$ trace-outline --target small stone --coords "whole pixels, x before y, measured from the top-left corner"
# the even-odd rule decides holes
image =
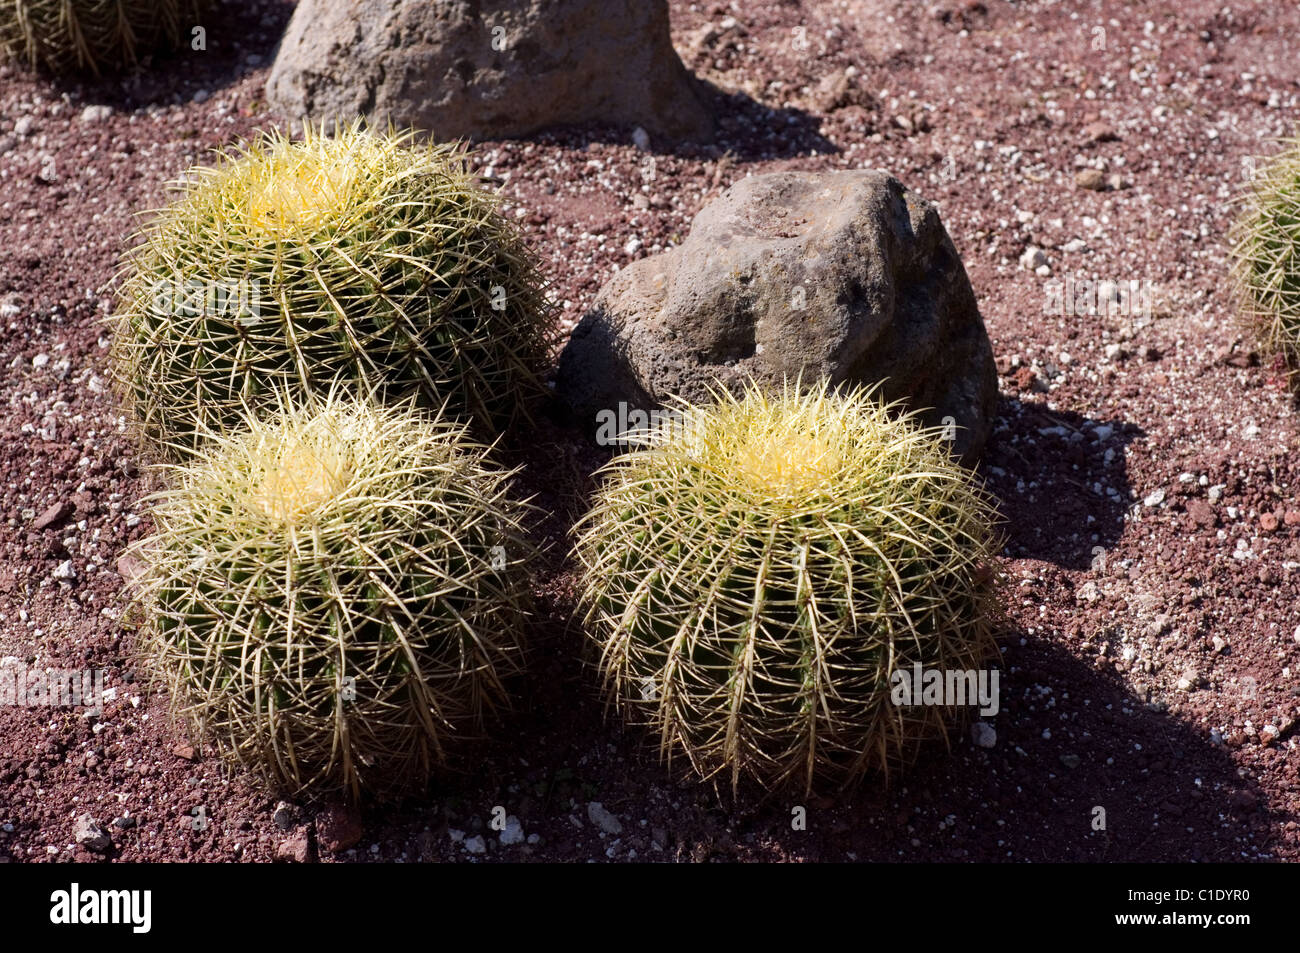
[[[1037,382],[1037,375],[1031,367],[1022,366],[1012,375],[1012,379],[1019,391],[1028,391],[1034,388]]]
[[[518,817],[511,815],[506,818],[505,828],[500,832],[499,838],[500,842],[503,846],[509,846],[518,844],[524,842],[525,836],[521,823]]]
[[[649,135],[644,128],[637,126],[632,133],[632,140],[635,147],[641,151],[649,151],[651,144]]]
[[[1250,791],[1238,791],[1233,793],[1230,799],[1231,806],[1236,809],[1245,812],[1249,812],[1254,810],[1257,804],[1257,798]]]
[[[995,729],[985,721],[976,721],[971,728],[972,741],[978,747],[990,749],[996,745],[997,738]]]
[[[363,826],[359,812],[353,807],[339,803],[325,807],[315,818],[315,826],[317,841],[321,848],[330,853],[338,853],[353,847],[360,841],[363,834]]]
[[[1106,360],[1110,362],[1115,362],[1121,360],[1125,354],[1125,350],[1120,343],[1109,343],[1105,349],[1104,354]]]
[[[464,839],[463,845],[464,849],[471,854],[480,855],[486,853],[487,849],[486,843],[484,839],[480,834]]]
[[[32,130],[33,122],[31,116],[23,116],[15,121],[13,130],[16,135],[21,138],[28,136]]]
[[[60,500],[50,506],[39,516],[32,523],[33,530],[40,531],[59,525],[71,514],[74,508],[71,502],[67,500]]]
[[[1069,753],[1060,755],[1060,760],[1063,765],[1071,770],[1076,769],[1081,765],[1081,757],[1076,754]]]
[[[1043,250],[1034,246],[1030,246],[1021,254],[1019,261],[1020,266],[1027,270],[1035,270],[1040,267],[1048,264],[1047,256]]]
[[[1227,648],[1229,643],[1220,636],[1217,635],[1212,637],[1211,644],[1215,653],[1222,653]]]
[[[308,832],[304,829],[296,832],[281,840],[277,845],[275,859],[279,862],[305,864],[310,862],[310,844]]]
[[[273,815],[273,822],[278,829],[282,831],[290,830],[295,824],[297,812],[295,806],[288,802],[284,801],[280,801],[275,808]]]
[[[1293,633],[1293,640],[1298,644],[1300,644],[1300,625],[1298,625]]]
[[[623,827],[619,819],[603,807],[602,802],[588,802],[587,813],[589,820],[605,833],[612,835],[622,834]]]
[[[172,752],[175,756],[183,759],[189,761],[195,760],[197,752],[193,746],[186,744],[177,744],[172,748]]]
[[[89,123],[95,123],[104,121],[112,117],[112,109],[109,105],[89,105],[84,108],[80,117],[82,122]]]
[[[55,569],[52,576],[57,580],[68,583],[74,582],[77,577],[75,569],[71,560],[64,560]]]
[[[116,564],[117,572],[128,585],[138,578],[145,568],[142,560],[128,553],[124,553],[118,559]]]
[[[1080,189],[1095,191],[1103,190],[1106,186],[1105,174],[1097,169],[1088,168],[1080,171],[1075,177],[1076,184]]]
[[[1146,496],[1143,501],[1144,505],[1148,507],[1155,507],[1163,503],[1166,497],[1166,492],[1163,488],[1159,488]]]
[[[1194,523],[1200,527],[1211,528],[1216,525],[1218,518],[1214,509],[1207,500],[1193,499],[1187,502],[1186,511]]]
[[[123,830],[131,829],[136,827],[138,822],[136,817],[127,815],[129,816],[120,816],[113,819],[112,824],[115,828]]]
[[[1083,134],[1085,144],[1093,144],[1118,140],[1119,136],[1113,126],[1103,121],[1095,121],[1084,127]]]
[[[1286,510],[1283,516],[1283,522],[1285,526],[1290,527],[1300,526],[1300,511],[1296,510]]]
[[[206,90],[201,89],[196,91],[192,98],[193,102],[197,104],[200,104],[206,101],[210,98],[210,93]]]
[[[1266,533],[1275,533],[1279,527],[1280,522],[1277,516],[1272,513],[1264,513],[1259,518],[1260,529]]]
[[[89,851],[102,854],[110,850],[113,845],[111,839],[91,814],[87,813],[78,817],[75,822],[73,831],[75,843]]]
[[[1117,172],[1109,176],[1106,180],[1106,184],[1109,189],[1115,191],[1125,190],[1131,187],[1131,183]]]

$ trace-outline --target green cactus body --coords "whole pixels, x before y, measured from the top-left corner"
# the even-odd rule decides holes
[[[118,386],[149,438],[179,459],[194,448],[201,429],[220,431],[282,392],[323,392],[340,383],[390,402],[415,397],[427,407],[444,407],[489,432],[509,427],[543,391],[539,375],[552,343],[554,321],[536,263],[518,235],[498,213],[496,196],[479,188],[465,152],[452,145],[417,144],[410,134],[376,135],[356,125],[330,136],[309,127],[302,142],[271,134],[210,166],[194,169],[178,200],[160,213],[127,260],[114,326],[114,365]]]
[[[8,57],[54,73],[82,72],[95,75],[130,68],[145,54],[158,50],[178,48],[187,38],[207,5],[206,0],[0,0],[0,50]]]
[[[1272,158],[1260,161],[1248,187],[1243,209],[1230,234],[1234,280],[1244,316],[1265,348],[1286,360],[1294,386],[1300,369],[1300,139],[1287,140],[1282,151]]]
[[[504,677],[517,667],[528,594],[521,567],[531,551],[520,522],[528,509],[506,494],[511,473],[490,468],[483,449],[466,441],[463,429],[418,412],[329,397],[319,405],[282,406],[234,437],[216,437],[187,465],[173,466],[170,487],[153,498],[157,532],[134,549],[146,567],[134,601],[151,670],[169,685],[176,711],[226,759],[257,769],[280,790],[388,794],[420,784],[447,761],[450,744],[477,731],[489,710],[504,700]]]
[[[889,679],[897,668],[978,669],[995,655],[989,612],[994,607],[992,505],[967,472],[951,460],[937,431],[926,430],[865,394],[800,393],[793,387],[774,397],[752,388],[739,398],[718,393],[715,407],[684,409],[685,427],[611,461],[593,509],[579,526],[576,550],[584,571],[583,601],[608,695],[626,714],[656,727],[664,756],[684,755],[704,778],[728,775],[734,789],[744,777],[768,787],[811,787],[820,780],[849,785],[873,768],[887,769],[927,737],[942,734],[952,708],[894,705]]]

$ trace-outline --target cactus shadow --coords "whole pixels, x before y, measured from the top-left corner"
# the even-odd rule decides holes
[[[487,817],[497,804],[543,838],[539,850],[491,849],[486,859],[732,862],[786,860],[844,862],[1240,862],[1244,843],[1265,859],[1273,837],[1296,817],[1294,809],[1269,807],[1267,794],[1254,779],[1240,777],[1229,748],[1211,741],[1207,729],[1169,707],[1175,696],[1163,683],[1135,688],[1089,647],[1012,628],[1004,632],[993,746],[976,746],[970,727],[953,729],[948,740],[925,744],[913,762],[846,793],[765,792],[746,786],[734,797],[696,780],[680,762],[670,770],[657,757],[652,737],[641,729],[620,727],[595,696],[593,672],[572,648],[573,630],[563,636],[553,628],[530,679],[521,684],[510,728],[478,750],[472,769],[387,812],[383,823],[392,836],[426,829],[475,831],[496,842]],[[593,800],[623,820],[621,833],[597,839],[587,815]]]
[[[270,64],[294,8],[280,0],[214,0],[203,20],[205,50],[192,49],[192,33],[188,30],[182,48],[167,53],[143,56],[138,67],[129,73],[99,77],[50,77],[56,88],[84,104],[108,105],[119,111],[187,102],[201,91],[212,95],[243,80],[247,75]]]
[[[1118,542],[1124,528],[1124,514],[1132,502],[1132,491],[1127,470],[1125,448],[1146,433],[1134,423],[1116,419],[1094,419],[1066,409],[1048,410],[1040,405],[1001,394],[993,433],[986,447],[980,468],[1000,503],[1005,522],[1006,552],[1010,557],[1039,559],[1067,569],[1088,569]]]
[[[1012,629],[999,639],[1004,651],[993,747],[975,746],[970,729],[952,735],[947,754],[940,743],[923,750],[917,761],[887,784],[867,786],[827,810],[851,829],[825,848],[833,854],[851,850],[863,860],[918,859],[955,861],[1108,862],[1241,861],[1241,844],[1249,838],[1265,853],[1270,832],[1295,819],[1293,809],[1269,810],[1267,797],[1254,780],[1241,777],[1228,747],[1210,740],[1208,727],[1195,725],[1194,712],[1176,713],[1169,709],[1178,697],[1166,677],[1153,677],[1152,685],[1137,687],[1137,667],[1127,682],[1092,645]]]
[[[582,445],[564,425],[542,417],[526,452],[524,486],[546,514],[538,531],[547,541],[535,591],[537,602],[527,674],[512,681],[513,709],[483,743],[466,752],[458,772],[381,815],[386,838],[411,841],[408,853],[427,860],[470,858],[465,849],[449,845],[448,831],[483,835],[489,860],[743,861],[785,859],[812,861],[1146,862],[1240,860],[1245,842],[1264,853],[1295,810],[1272,808],[1257,782],[1239,776],[1230,749],[1213,742],[1169,682],[1174,670],[1144,677],[1136,663],[1124,676],[1112,664],[1117,654],[1102,633],[1069,637],[1008,626],[1000,632],[998,711],[988,719],[997,733],[993,747],[976,746],[969,725],[921,748],[914,761],[886,776],[871,775],[853,792],[812,795],[744,789],[735,798],[695,779],[680,759],[671,769],[660,762],[652,734],[614,718],[601,700],[593,650],[574,611],[579,579],[566,554],[571,519],[583,509],[593,481],[591,471],[607,452]],[[538,845],[501,846],[488,818],[498,804],[541,840]],[[588,814],[594,801],[621,820],[621,834],[598,835]],[[993,452],[991,461],[1024,479],[1025,471],[1014,471]],[[1083,421],[1063,415],[1078,430]]]

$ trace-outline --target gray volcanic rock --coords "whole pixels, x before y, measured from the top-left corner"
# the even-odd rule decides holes
[[[762,383],[779,385],[784,379],[877,384],[887,400],[903,400],[933,424],[956,423],[954,452],[968,462],[977,458],[991,429],[997,397],[996,371],[991,347],[967,275],[935,208],[883,171],[839,171],[826,173],[783,172],[745,178],[697,213],[688,239],[676,249],[635,262],[610,280],[575,330],[560,359],[556,396],[583,425],[594,428],[598,414],[618,413],[619,405],[649,411],[673,396],[703,401],[714,381],[736,391],[750,375]]]
[[[496,138],[525,135],[548,126],[595,121],[641,127],[664,138],[706,141],[713,135],[713,119],[671,43],[666,0],[301,0],[290,22],[267,83],[267,101],[287,116],[346,122],[359,115],[381,125],[415,126],[442,139],[465,137]]]

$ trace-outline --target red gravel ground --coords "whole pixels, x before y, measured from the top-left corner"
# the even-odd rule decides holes
[[[607,860],[1300,860],[1297,708],[1300,703],[1300,469],[1295,408],[1277,369],[1240,338],[1226,281],[1225,232],[1252,156],[1294,129],[1300,104],[1300,7],[1271,0],[1060,0],[1053,2],[849,0],[672,4],[674,39],[688,66],[711,82],[724,133],[711,147],[633,146],[630,130],[583,129],[482,145],[482,161],[546,263],[570,324],[617,268],[679,241],[702,204],[740,176],[773,170],[883,167],[938,204],[975,287],[1003,373],[998,425],[981,468],[1006,517],[1009,600],[995,747],[977,748],[965,734],[927,751],[912,770],[843,798],[728,802],[660,767],[643,737],[606,720],[580,655],[565,537],[602,455],[558,424],[544,424],[526,454],[529,486],[552,511],[532,674],[503,730],[425,797],[366,810],[359,822],[312,802],[275,812],[278,799],[193,750],[166,717],[166,699],[135,681],[132,637],[120,627],[119,552],[149,528],[140,501],[147,485],[106,384],[106,340],[98,322],[112,306],[112,275],[142,211],[166,201],[164,184],[214,149],[277,121],[261,103],[268,64],[292,6],[273,0],[247,0],[209,17],[207,53],[187,53],[125,82],[60,86],[0,68],[0,655],[37,668],[104,668],[111,695],[99,720],[60,708],[0,708],[0,861],[62,861],[95,857],[74,845],[74,819],[89,811],[110,832],[115,860]],[[1150,314],[1045,314],[1051,283],[1066,277],[1144,282],[1153,290]],[[529,841],[504,847],[490,823],[497,805],[518,818]],[[1085,168],[1120,186],[1097,191],[1076,184]],[[1019,264],[1029,247],[1042,249],[1050,276]],[[593,800],[618,818],[621,833],[592,821]],[[807,807],[807,830],[791,829],[795,804]]]

